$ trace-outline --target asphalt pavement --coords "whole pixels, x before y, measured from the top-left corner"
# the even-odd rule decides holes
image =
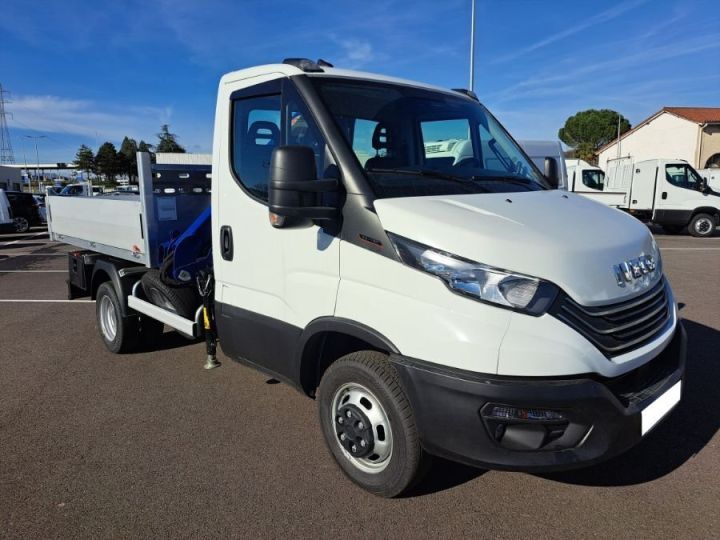
[[[98,337],[92,301],[66,301],[65,277],[67,246],[50,242],[44,230],[34,229],[27,235],[0,235],[0,536],[4,538],[229,537],[322,537],[365,538],[405,537],[574,538],[719,538],[720,529],[720,237],[709,239],[657,235],[665,270],[673,286],[689,336],[689,354],[683,399],[679,407],[636,448],[606,463],[573,472],[539,475],[479,470],[438,460],[426,481],[404,498],[389,501],[366,493],[345,479],[325,448],[317,422],[315,403],[287,386],[220,356],[222,368],[203,371],[204,346],[167,331],[152,351],[122,356],[109,354]]]

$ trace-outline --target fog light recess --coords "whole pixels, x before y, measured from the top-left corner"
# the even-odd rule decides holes
[[[536,408],[522,408],[499,404],[487,404],[480,412],[491,436],[500,446],[513,450],[555,450],[565,448],[574,445],[577,441],[575,437],[567,441],[562,441],[569,424],[567,416],[560,411]]]

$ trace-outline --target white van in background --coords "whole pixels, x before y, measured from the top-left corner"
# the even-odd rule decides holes
[[[80,183],[67,185],[60,191],[60,195],[67,196],[95,196],[104,194],[104,189],[100,186],[94,186],[88,182]]]
[[[567,190],[574,192],[612,207],[622,208],[626,206],[627,190],[610,188],[605,184],[606,179],[605,172],[600,168],[580,159],[565,160],[568,178],[568,186]]]
[[[720,168],[708,168],[696,171],[707,181],[707,185],[715,192],[720,192]]]
[[[0,189],[0,233],[16,232],[16,228],[13,219],[9,201],[3,189]]]
[[[568,173],[566,169],[565,155],[560,141],[554,140],[519,140],[518,143],[535,165],[551,180],[555,177],[558,189],[568,189]]]
[[[708,188],[707,183],[686,161],[677,159],[657,159],[634,161],[630,156],[609,160],[604,188],[607,191],[621,192],[626,194],[625,204],[617,206],[643,221],[658,224],[671,233],[679,233],[685,231],[696,237],[711,237],[720,223],[720,194]]]

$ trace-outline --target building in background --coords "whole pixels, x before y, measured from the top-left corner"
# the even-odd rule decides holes
[[[15,166],[0,165],[0,189],[19,191],[23,183],[22,170]]]
[[[212,154],[188,153],[155,153],[156,164],[171,164],[194,165],[212,165]]]
[[[665,107],[622,135],[620,141],[620,153],[622,157],[630,156],[636,161],[659,158],[683,159],[697,169],[720,167],[720,107]],[[607,160],[618,157],[618,143],[616,139],[599,150],[598,163],[603,170],[607,170]]]

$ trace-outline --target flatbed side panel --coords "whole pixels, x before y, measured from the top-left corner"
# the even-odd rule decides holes
[[[623,208],[627,208],[627,193],[623,192],[583,191],[577,191],[576,193],[583,196],[604,204],[611,207]]]
[[[140,200],[114,198],[49,196],[47,202],[51,224],[51,232],[53,239],[83,248],[137,262],[145,263],[147,256],[145,249],[146,244],[141,219],[141,204]]]

